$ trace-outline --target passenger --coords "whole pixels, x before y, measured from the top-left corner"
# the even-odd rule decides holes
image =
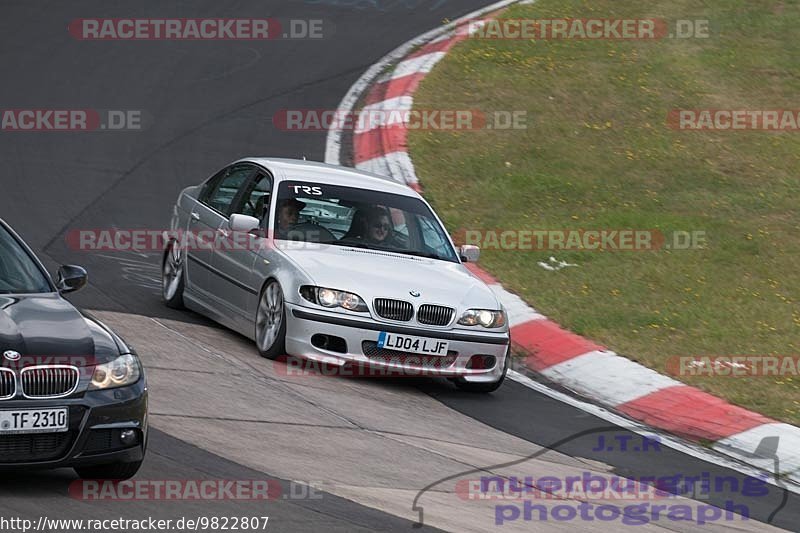
[[[376,206],[367,210],[366,217],[367,217],[366,232],[364,241],[371,244],[389,248],[406,248],[397,239],[389,210],[385,208]]]

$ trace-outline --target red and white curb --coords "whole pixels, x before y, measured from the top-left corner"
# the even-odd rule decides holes
[[[800,483],[800,428],[777,422],[757,413],[733,405],[634,362],[564,329],[536,311],[516,295],[506,290],[496,279],[476,265],[466,264],[472,273],[490,286],[508,312],[513,343],[516,349],[526,354],[526,366],[531,370],[597,403],[645,424],[696,442],[711,443],[713,448],[748,464],[783,476]],[[406,111],[412,109],[415,92],[422,80],[456,43],[467,38],[467,21],[473,21],[517,2],[506,0],[465,16],[449,25],[427,33],[401,46],[374,65],[357,81],[342,101],[339,110],[349,114],[360,102],[365,108],[385,111]],[[376,124],[353,133],[353,163],[356,168],[389,177],[421,191],[407,147],[407,129],[405,123]],[[341,131],[329,130],[325,162],[340,165],[342,144]],[[401,116],[401,113],[387,113],[387,116]]]

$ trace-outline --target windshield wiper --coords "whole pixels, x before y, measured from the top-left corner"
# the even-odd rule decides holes
[[[411,250],[398,249],[375,246],[371,246],[367,244],[359,242],[349,242],[337,241],[339,242],[325,243],[326,244],[333,244],[346,247],[393,253],[404,255],[408,255],[438,260],[449,260],[436,254],[428,252]]]
[[[447,260],[437,255],[432,253],[419,251],[407,250],[399,251],[395,252],[414,256],[432,259],[443,260]]]

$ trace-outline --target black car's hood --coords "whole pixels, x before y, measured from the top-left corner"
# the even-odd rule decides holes
[[[63,363],[73,358],[76,365],[93,364],[96,354],[96,337],[100,335],[100,342],[110,348],[115,342],[105,333],[106,339],[102,339],[104,332],[92,324],[68,302],[56,294],[36,294],[20,296],[0,296],[0,363],[5,364],[9,362],[2,354],[7,351],[17,351],[22,357],[22,361],[48,361],[48,357]]]

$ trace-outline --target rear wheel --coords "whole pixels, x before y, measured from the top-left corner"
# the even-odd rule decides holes
[[[135,462],[115,463],[102,465],[78,467],[74,469],[78,476],[83,479],[108,480],[125,480],[131,478],[136,475],[142,464],[142,461]]]
[[[454,383],[459,390],[472,393],[490,393],[495,391],[500,388],[504,381],[509,367],[511,355],[509,348],[504,359],[504,364],[501,377],[496,382],[469,382],[462,378],[455,378]]]
[[[183,297],[184,287],[184,256],[176,241],[171,241],[164,255],[162,266],[162,295],[165,302],[168,307],[176,309],[184,309]]]
[[[282,288],[276,280],[269,280],[262,291],[258,304],[255,327],[255,337],[258,350],[261,356],[271,360],[285,354],[286,316]]]

